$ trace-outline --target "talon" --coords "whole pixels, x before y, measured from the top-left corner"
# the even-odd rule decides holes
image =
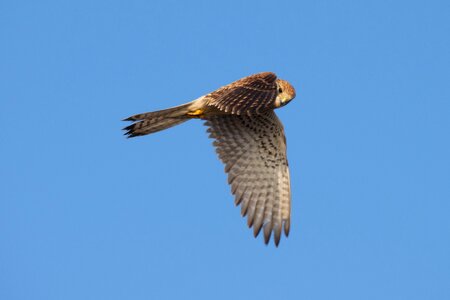
[[[201,117],[202,113],[203,115],[203,111],[202,109],[198,109],[192,112],[188,112],[187,115],[193,117]]]

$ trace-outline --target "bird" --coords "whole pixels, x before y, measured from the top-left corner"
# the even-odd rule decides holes
[[[214,139],[214,143],[219,159],[223,162],[236,207],[240,205],[242,217],[247,217],[247,224],[249,228],[253,227],[253,234],[255,238],[263,231],[264,243],[268,244],[272,235],[277,248],[283,232],[287,238],[290,230],[291,204],[291,193],[289,169],[286,151],[286,140],[283,125],[273,110],[287,105],[296,95],[295,89],[289,82],[278,78],[274,72],[263,72],[248,76],[221,87],[186,104],[162,110],[138,114],[128,117],[123,121],[132,121],[132,124],[124,128],[126,136],[130,138],[154,133],[180,124],[192,119],[204,120],[210,138]]]

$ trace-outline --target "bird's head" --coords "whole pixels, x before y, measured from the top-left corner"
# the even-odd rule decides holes
[[[284,80],[280,79],[276,79],[277,86],[277,90],[278,94],[275,103],[276,108],[283,106],[290,102],[291,100],[295,98],[296,94],[294,87],[288,82]]]

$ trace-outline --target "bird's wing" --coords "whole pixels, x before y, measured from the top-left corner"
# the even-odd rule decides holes
[[[286,236],[288,236],[290,227],[290,201],[291,197],[289,169],[286,154],[286,143],[283,126],[273,110],[260,115],[251,117],[247,116],[227,115],[216,116],[208,118],[206,124],[211,137],[215,139],[214,144],[219,157],[225,165],[225,170],[228,174],[228,181],[235,196],[235,205],[241,205],[241,212],[243,216],[247,215],[249,228],[253,226],[255,238],[263,227],[265,243],[268,243],[273,232],[275,243],[278,247],[283,227]]]
[[[239,80],[221,88],[214,92],[206,96],[208,99],[208,105],[216,108],[224,112],[239,115],[253,115],[269,109],[273,109],[274,107],[275,100],[278,94],[276,81],[277,77],[274,73],[269,72],[265,72],[252,75]]]

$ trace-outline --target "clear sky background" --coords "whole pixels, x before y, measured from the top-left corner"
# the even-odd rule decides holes
[[[0,155],[0,299],[393,299],[450,299],[450,6],[449,1],[139,1],[1,1],[0,6]],[[126,140],[122,134],[123,119],[129,115],[179,105],[242,77],[262,71],[273,71],[296,86],[298,98],[277,112],[286,127],[293,194],[291,235],[276,248],[253,237],[233,200],[221,165],[200,121],[193,121],[155,135]]]

